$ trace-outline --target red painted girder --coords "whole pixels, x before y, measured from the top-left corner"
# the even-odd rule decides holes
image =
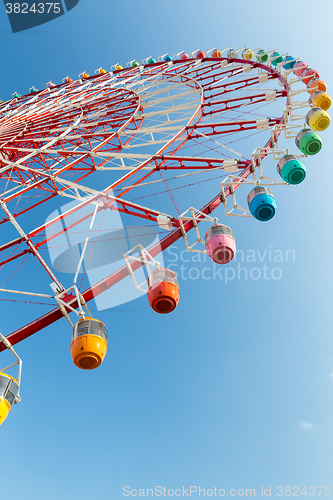
[[[212,90],[224,89],[223,90],[222,92],[214,92],[214,97],[217,97],[224,94],[228,92],[240,90],[241,89],[250,87],[259,84],[258,77],[253,77],[255,78],[250,78],[242,80],[239,80],[231,82],[222,83],[219,85],[214,85],[214,87],[207,87],[203,90],[205,90],[205,94],[207,98],[211,98],[211,96],[207,96],[207,92],[209,92]]]
[[[58,319],[62,317],[62,315],[58,308],[45,315],[13,333],[8,336],[14,344],[38,331]],[[86,300],[89,300],[117,282],[127,275],[127,271],[124,267],[112,275],[103,280],[94,287],[87,290],[84,294]],[[181,237],[179,230],[176,230],[162,240],[163,244],[162,250]],[[208,210],[203,213],[211,213],[222,201],[219,193],[211,202],[202,209],[202,211]],[[243,171],[243,178],[246,178],[251,172],[251,165]],[[157,255],[160,250],[154,246],[153,248],[149,250],[152,255]],[[186,231],[190,230],[192,226],[192,222],[188,222],[185,226]],[[267,148],[272,147],[272,139],[263,147]],[[227,188],[225,191],[226,198],[230,194],[230,190]],[[2,350],[6,347],[0,345],[0,350]],[[135,269],[135,266],[140,264],[135,263],[132,268]],[[284,82],[283,78],[279,76],[280,80]],[[263,154],[261,158],[265,158],[266,154]],[[283,118],[281,118],[280,123],[283,123]],[[282,132],[279,129],[278,135]],[[74,305],[75,300],[72,304]]]
[[[99,211],[107,208],[150,220],[150,221],[157,222],[157,216],[161,214],[156,210],[141,206],[132,202],[121,199],[121,200],[105,192],[101,192],[89,198],[89,200],[82,202],[79,206],[81,209],[99,199],[104,200],[104,205],[99,210]],[[77,211],[78,207],[74,207],[65,214],[60,215],[54,219],[27,234],[28,239],[30,240],[38,234],[44,231],[59,221],[64,219]],[[4,251],[13,246],[23,242],[24,238],[20,237],[12,241],[0,246],[0,252]],[[37,249],[53,239],[61,233],[57,233],[50,236],[35,244],[34,244]],[[90,213],[77,220],[71,225],[66,228],[68,230],[92,216]],[[12,260],[21,256],[21,254],[19,254],[11,259]]]
[[[214,84],[214,88],[219,88],[222,86],[227,86],[234,85],[238,83],[243,83],[249,85],[255,84],[259,83],[259,75],[252,75],[250,70],[248,78],[246,78],[246,73],[240,68],[236,68],[232,76],[240,75],[244,75],[244,79],[235,79],[228,83],[223,83],[223,79],[224,75],[223,71],[206,77],[205,80],[211,79],[205,83],[201,83],[202,86],[206,91],[211,90],[212,85]],[[272,71],[274,72],[268,73],[268,79],[275,79],[280,74],[276,71]],[[221,85],[215,85],[215,83],[220,81],[221,79]]]
[[[182,157],[159,155],[154,155],[149,159],[149,163],[154,163],[157,171],[161,168],[166,169],[179,169],[183,168],[185,169],[216,168],[221,167],[226,158],[217,159],[198,157]],[[38,171],[27,167],[23,170],[16,166],[11,169],[11,172],[17,172],[17,174],[24,174],[26,177],[25,181],[21,177],[21,182],[25,182],[30,179],[29,172],[37,182],[37,176],[44,178],[47,182],[49,179],[48,175],[42,171]],[[168,161],[176,162],[180,165],[176,166],[166,165]],[[242,159],[239,163],[239,168],[244,168],[244,162]],[[193,164],[191,166],[183,164],[187,162]],[[85,153],[81,151],[76,154],[81,155]],[[68,156],[71,156],[70,152],[68,152]],[[148,165],[147,161],[144,165]],[[5,172],[3,174],[4,177]]]
[[[52,136],[54,128],[56,128],[60,123],[63,128],[66,125],[70,126],[78,115],[78,112],[76,115],[72,115],[65,119],[59,116],[53,117],[52,114],[45,117],[45,121],[37,120],[33,122],[29,121],[21,125],[21,129],[17,128],[17,129],[21,136],[23,131],[23,137],[18,136],[15,140],[31,140],[31,138],[35,138],[35,134],[40,133],[41,137]],[[106,112],[103,115],[90,118],[88,122],[83,119],[82,121],[85,125],[89,124],[91,126],[86,128],[96,128],[102,126],[106,126],[110,124],[114,125],[114,124],[128,119],[135,112],[136,106],[133,105],[125,108],[122,113]],[[12,141],[15,130],[11,129],[11,134],[10,138]],[[94,111],[86,110],[86,113],[94,113]],[[25,131],[24,129],[27,124],[28,127]],[[75,128],[71,133],[75,133]],[[65,136],[62,140],[66,140]]]
[[[256,104],[260,102],[264,102],[266,99],[266,93],[260,93],[262,94],[257,94],[231,99],[222,100],[216,101],[209,101],[202,105],[204,109],[203,116],[211,115],[212,114],[219,113],[222,111],[233,109],[240,107],[245,101],[251,101],[246,104]],[[285,97],[287,96],[287,92],[283,90],[276,92],[276,98]],[[218,105],[218,108],[211,111],[206,111],[206,108],[214,107]],[[233,102],[235,105],[233,106]]]
[[[198,84],[195,80],[191,78],[186,74],[178,73],[175,71],[175,67],[170,67],[168,71],[167,71],[161,75],[161,80],[166,80],[171,83],[179,83],[180,81],[187,84],[188,86],[193,88],[200,89],[202,88],[200,84]],[[177,77],[173,82],[172,77]]]
[[[217,159],[184,157],[166,156],[161,155],[159,156],[154,156],[150,159],[155,162],[156,166],[159,168],[158,160],[165,162],[172,161],[178,162],[180,166],[176,167],[166,166],[162,167],[165,169],[191,169],[218,168],[223,165],[224,159]],[[0,247],[0,252],[5,250],[14,245],[23,241],[23,238],[17,238],[11,242]],[[50,224],[42,226],[36,230],[28,233],[28,237],[31,238],[44,231]],[[46,243],[58,235],[58,233],[34,245],[38,248]],[[89,213],[88,215],[80,219],[73,224],[73,227],[82,222],[91,216]],[[238,168],[243,169],[248,163],[242,160],[238,162]],[[149,210],[144,213],[155,216],[158,212]],[[124,200],[123,204],[129,207],[134,205]],[[198,165],[191,165],[187,166],[183,164],[187,162]],[[45,201],[43,200],[33,206],[35,207]],[[30,209],[30,207],[22,211],[24,213]],[[150,216],[145,216],[148,220],[152,220]],[[122,209],[121,211],[129,213],[129,211]],[[132,216],[136,214],[131,211]],[[14,214],[17,216],[21,214],[21,213]],[[75,209],[68,214],[69,216]],[[59,221],[57,219],[54,223]],[[72,225],[68,228],[71,229]],[[2,224],[4,221],[1,221]]]
[[[13,214],[16,218],[17,217],[40,205],[46,201],[47,201],[53,198],[57,194],[53,194],[44,199],[18,212],[14,212]],[[10,222],[8,218],[2,218],[4,219],[0,220],[0,225],[6,222]]]
[[[152,156],[158,170],[161,168],[169,170],[172,169],[202,169],[221,168],[226,158],[217,159],[198,157],[166,156],[163,155],[159,156]],[[245,168],[247,162],[243,160],[239,160],[238,165],[240,169]],[[179,166],[170,166],[170,164],[164,165],[169,161],[175,162],[179,163]],[[159,163],[159,159],[163,161],[163,166]],[[184,165],[184,163],[189,163],[192,165]]]
[[[31,253],[31,250],[29,249],[25,249],[27,250],[22,251],[18,254],[16,254],[3,260],[4,261],[0,261],[0,264],[1,266],[6,264],[17,259],[18,258]]]
[[[89,156],[89,153],[93,150],[82,150],[78,151],[59,149],[46,149],[42,152],[38,152],[39,147],[33,148],[29,147],[25,148],[19,147],[6,147],[4,151],[15,151],[24,152],[28,154],[34,152],[38,154],[42,154],[48,157],[49,156],[55,160],[54,156],[50,156],[52,155],[67,156],[77,157],[75,156],[82,156],[84,155]],[[103,152],[115,152],[119,149],[119,145],[115,146],[110,145],[110,146],[107,150],[103,149]],[[14,166],[15,169],[19,171],[20,167]],[[1,178],[1,172],[0,175]]]
[[[125,90],[123,92],[123,99],[118,98],[121,93],[119,89],[114,97],[110,96],[111,92],[110,91],[108,97],[100,97],[97,102],[90,103],[84,100],[82,104],[87,112],[92,112],[100,107],[104,103],[109,105],[107,106],[113,106],[111,110],[107,110],[106,114],[114,114],[125,111],[138,104],[139,97],[131,91]],[[50,123],[50,115],[56,122],[63,121],[64,117],[68,117],[68,121],[73,118],[73,114],[77,115],[80,110],[76,108],[64,109],[65,110],[58,109],[56,116],[49,108],[43,112],[40,112],[40,107],[43,103],[43,101],[37,103],[38,105],[34,114],[30,113],[27,117],[28,122],[35,124],[41,122],[44,124],[45,120],[48,120],[46,124]],[[12,124],[17,122],[19,125],[25,119],[25,115],[23,114],[19,116],[11,116],[10,119],[4,119],[3,123],[9,122]],[[101,90],[95,89],[89,97],[89,100],[95,94],[101,93]],[[56,104],[57,100],[61,100],[64,96],[60,96],[59,99],[49,99],[52,103]],[[124,106],[124,102],[132,103],[128,106]],[[86,94],[86,92],[75,94],[76,99],[81,93]],[[122,106],[118,108],[114,106],[118,105],[118,104]],[[130,95],[129,99],[125,98]]]
[[[105,205],[97,210],[97,212],[108,209],[118,211],[125,214],[130,215],[144,219],[151,221],[149,222],[157,223],[157,217],[160,213],[143,207],[138,209],[137,206],[128,202],[124,203],[117,201],[110,201],[109,203],[105,203]],[[62,230],[50,235],[34,245],[36,249],[37,249],[48,243],[54,239],[61,234],[63,234],[63,230]],[[92,213],[90,213],[80,218],[70,225],[66,226],[66,231],[68,232],[75,227],[80,223],[90,218]],[[179,223],[177,219],[173,220],[170,220],[174,227],[178,227]],[[133,207],[133,210],[129,209]],[[141,214],[138,210],[141,210]]]
[[[73,122],[79,115],[72,115],[68,120],[62,120],[54,119],[50,116],[46,118],[45,123],[36,122],[30,125],[27,131],[27,136],[35,137],[36,133],[40,133],[43,137],[46,135],[52,135],[56,131],[65,130],[65,127],[71,126]],[[81,123],[89,126],[84,128],[96,128],[100,126],[107,126],[110,124],[114,124],[125,120],[134,113],[131,112],[126,114],[117,116],[113,118],[104,118],[108,115],[97,117],[93,120],[89,121],[82,120]],[[65,136],[62,140],[66,140]]]
[[[225,78],[232,78],[240,74],[244,74],[240,67],[233,67],[235,68],[224,69],[220,68],[220,71],[216,71],[212,74],[211,71],[212,70],[204,72],[201,77],[197,77],[193,75],[194,71],[186,73],[191,76],[198,82],[200,82],[200,85],[205,89],[209,89],[212,84],[216,82]],[[234,84],[237,80],[233,80]],[[207,76],[203,75],[207,74]]]
[[[59,120],[46,119],[45,124],[41,123],[35,123],[29,127],[27,132],[32,135],[42,127],[43,131],[43,135],[48,133],[48,129],[53,129],[59,122],[63,126],[64,124],[69,126],[73,123],[73,119],[79,115],[71,116],[69,120],[66,122]],[[108,118],[107,120],[102,117],[97,117],[92,121],[91,128],[94,128],[99,126],[103,126],[114,125],[122,122],[132,116],[133,113],[128,113],[115,118]],[[65,136],[62,140],[66,140]]]
[[[185,161],[191,161],[192,163],[196,160],[192,158],[183,158],[181,159],[170,156],[168,157],[160,156],[161,160],[165,163],[167,160],[171,160],[174,161],[174,160],[182,162]],[[190,166],[184,167],[183,163],[181,163],[183,169],[184,168],[190,169],[192,167]],[[207,162],[207,168],[212,168],[211,165],[211,163]],[[244,162],[240,162],[240,168],[243,167],[244,167]],[[198,160],[198,162],[203,161],[208,161],[201,159],[203,160]],[[154,160],[158,158],[157,157],[153,157]],[[176,167],[167,167],[170,168],[178,168]],[[142,179],[139,181],[142,182]],[[223,160],[220,161],[223,162]],[[196,167],[199,168],[201,167]],[[65,189],[67,188],[62,188]]]
[[[96,152],[103,147],[114,138],[118,137],[119,132],[125,129],[133,120],[133,115],[121,128],[121,129],[116,132],[111,134],[110,137],[94,148],[92,152]],[[64,172],[71,169],[76,165],[81,162],[85,160],[90,154],[86,153],[80,158],[78,158],[69,164],[66,165],[53,174],[55,177],[60,175]],[[42,180],[36,182],[36,183],[21,189],[21,190],[16,193],[12,195],[7,197],[4,201],[7,203],[13,199],[17,197],[22,195],[22,194],[31,190],[38,186],[41,183],[46,181],[42,179]],[[142,108],[138,105],[137,112]],[[121,145],[120,143],[119,149],[121,149]]]
[[[78,207],[74,207],[65,213],[67,214],[62,214],[50,221],[27,233],[27,237],[30,239],[42,232],[56,223],[60,220],[64,218],[64,215],[68,217],[76,212]],[[24,241],[23,237],[19,237],[5,244],[0,246],[0,252],[1,252],[11,247]],[[80,208],[84,208],[85,206],[90,204],[94,200],[91,199],[84,201],[80,204]],[[78,222],[83,222],[86,218],[91,217],[91,213],[84,217]],[[47,241],[36,243],[37,248]],[[70,229],[77,223],[76,222],[67,228]]]
[[[64,317],[58,307],[16,331],[8,335],[8,338],[13,345],[25,339],[61,318]],[[123,267],[84,292],[82,294],[86,302],[87,302],[120,281],[128,275],[127,266]],[[180,229],[175,229],[157,244],[148,250],[151,255],[155,257],[162,251],[167,248],[173,243],[182,237]],[[222,198],[220,193],[201,209],[201,212],[208,215],[222,203]],[[251,162],[249,159],[248,165],[241,174],[241,178],[245,179],[251,174],[252,170]],[[184,225],[185,233],[194,227],[192,221],[188,221]],[[272,138],[270,138],[264,147],[267,151],[274,146]],[[134,262],[131,267],[134,271],[142,265],[138,262]],[[224,188],[224,194],[227,199],[230,194],[230,187]],[[78,306],[75,299],[67,303],[76,309]],[[1,342],[0,344],[0,352],[7,348]],[[261,160],[267,156],[267,152],[261,155]],[[240,186],[235,184],[234,191]],[[281,124],[284,122],[282,117],[279,122]],[[255,165],[259,161],[255,158]],[[282,128],[277,133],[280,135]]]
[[[148,160],[140,165],[135,169],[127,174],[107,188],[102,192],[107,193],[112,190],[120,184],[135,174],[145,166],[149,164],[150,160]],[[48,226],[53,224],[57,222],[60,217],[63,218],[63,214],[61,216],[50,222],[49,224],[46,224],[30,232],[27,236],[31,238],[39,232],[45,230]],[[138,184],[154,172],[153,170],[146,175],[134,184]],[[127,193],[130,189],[126,189],[126,190],[119,194],[118,197],[122,196]],[[90,201],[80,204],[80,208],[81,207],[88,203],[91,203],[92,199],[88,200]],[[192,118],[191,121],[193,121],[196,116],[199,112],[199,108]],[[175,137],[175,138],[182,134],[181,130]],[[161,152],[169,146],[167,145],[161,149]],[[179,145],[174,152],[175,152],[182,146]],[[77,207],[71,211],[75,211],[79,208]],[[15,242],[16,243],[21,239],[16,239]],[[161,162],[165,162],[164,158]],[[0,252],[3,247],[0,247]],[[5,247],[8,248],[7,244]],[[187,140],[186,138],[184,142]],[[68,214],[72,212],[70,211]],[[14,242],[11,243],[14,244]]]
[[[232,78],[242,74],[244,74],[241,68],[237,67],[230,72],[221,70],[220,72],[216,72],[212,74],[198,79],[198,80],[203,88],[208,90],[214,83],[214,88],[218,87],[215,83],[221,80],[222,82],[226,78]],[[234,78],[230,83],[234,84],[243,80],[238,80]],[[228,76],[228,73],[230,73],[230,76]],[[249,78],[246,80],[250,80],[250,76]],[[252,77],[255,79],[258,77]]]
[[[205,136],[219,135],[228,133],[233,132],[238,132],[243,131],[252,130],[257,128],[256,124],[256,120],[250,120],[246,121],[235,121],[216,123],[198,124],[191,126],[187,126],[186,128],[189,133],[192,130],[201,130]],[[269,126],[273,126],[281,122],[279,118],[269,118]],[[199,134],[192,133],[190,138],[198,138],[203,137]],[[222,131],[216,131],[217,128],[222,128]],[[230,126],[237,127],[235,128],[230,128]],[[206,132],[205,129],[209,129]]]

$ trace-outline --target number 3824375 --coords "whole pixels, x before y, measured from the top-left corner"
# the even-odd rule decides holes
[[[50,14],[50,13],[59,14],[61,11],[61,3],[47,3],[42,2],[38,3],[34,3],[30,6],[26,3],[6,3],[6,12],[9,14],[27,14],[31,13],[38,14],[45,14],[43,13]]]

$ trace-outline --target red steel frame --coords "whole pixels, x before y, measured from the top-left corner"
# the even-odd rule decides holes
[[[105,153],[109,153],[102,165],[115,153],[122,149],[120,132],[126,129],[129,133],[141,127],[144,120],[139,97],[135,92],[118,88],[104,91],[90,89],[84,90],[74,82],[65,87],[77,97],[79,91],[89,98],[89,109],[61,108],[62,95],[53,100],[53,112],[35,115],[29,114],[28,126],[22,119],[4,120],[0,126],[0,179],[19,184],[25,183],[25,187],[1,200],[8,203],[24,193],[38,188],[49,195],[40,202],[33,203],[22,211],[15,213],[16,218],[69,188],[71,184],[60,189],[57,185],[57,177],[67,172],[76,173],[77,177],[74,182],[78,183],[95,170],[93,155],[102,149]],[[266,101],[266,95],[261,92],[255,95],[230,99],[222,99],[231,90],[243,89],[259,82],[258,75],[236,81],[215,85],[222,76],[233,76],[243,72],[238,66],[223,68],[221,62],[226,60],[241,65],[247,64],[254,68],[259,68],[268,74],[268,79],[279,79],[284,89],[276,92],[276,97],[285,97],[288,105],[289,97],[288,84],[278,71],[266,65],[240,59],[205,58],[206,65],[198,68],[192,67],[194,60],[174,61],[172,65],[161,63],[146,66],[143,78],[148,74],[157,75],[170,81],[170,76],[174,75],[177,82],[181,81],[201,91],[202,97],[200,105],[185,128],[180,131],[156,154],[101,192],[92,195],[90,199],[72,209],[72,213],[94,201],[103,200],[103,205],[100,210],[107,208],[155,221],[160,212],[134,204],[122,198],[131,188],[126,188],[116,197],[109,193],[149,165],[154,166],[133,185],[138,185],[158,170],[169,169],[210,169],[220,167],[224,160],[181,156],[175,155],[189,139],[219,135],[242,130],[256,129],[256,120],[242,120],[230,123],[201,123],[204,118],[228,109],[234,109],[245,103],[258,103]],[[75,120],[97,112],[103,106],[108,107],[100,130],[94,131],[93,125],[89,127],[89,132],[77,134],[74,128],[68,136],[43,149],[43,154],[38,157],[40,170],[36,171],[34,156],[36,149],[43,147],[43,142],[38,143],[38,138],[58,139],[47,134],[51,128],[68,126]],[[7,336],[10,342],[16,344],[63,317],[60,308],[56,308]],[[128,276],[126,265],[82,293],[83,298],[87,302]],[[178,221],[175,217],[172,221],[174,229],[157,244],[147,251],[154,257],[182,237]],[[51,153],[54,162],[54,152],[65,161],[64,167],[51,174],[47,158]],[[200,210],[205,214],[211,214],[222,202],[222,196],[220,192]],[[253,172],[251,160],[238,161],[239,177],[245,179]],[[27,234],[27,242],[60,219],[56,218]],[[116,73],[119,83],[139,70],[127,68]],[[269,120],[269,126],[278,125],[277,136],[282,132],[284,121],[283,117]],[[0,247],[1,252],[24,241],[22,236]],[[0,263],[0,266],[29,252],[29,247]],[[23,113],[31,95],[18,99]],[[267,151],[274,147],[274,138],[269,138],[263,149]],[[79,307],[75,299],[68,295],[66,302],[73,308]],[[36,250],[57,235],[53,235],[35,244]],[[170,145],[183,136],[182,141],[164,156],[163,152],[170,149]],[[38,98],[47,101],[49,90],[39,92]],[[26,161],[22,166],[19,160],[31,152],[31,162]],[[183,225],[186,232],[193,228],[193,223],[189,221]],[[110,76],[105,75],[86,79],[103,81]],[[112,134],[105,129],[111,125],[118,130]],[[133,272],[142,265],[135,261],[132,265]],[[230,187],[224,189],[225,199],[230,195]],[[77,224],[91,215],[91,213],[72,224]],[[215,99],[221,95],[221,100],[210,102],[211,96]],[[30,132],[28,138],[23,135],[28,127]],[[0,343],[0,351],[5,349],[4,343]],[[268,154],[264,152],[259,159],[261,160]],[[11,109],[12,103],[8,103],[7,111]],[[97,146],[92,145],[95,140],[99,141]],[[253,162],[258,167],[258,157]],[[126,143],[133,137],[127,136]],[[4,217],[0,224],[9,219]],[[175,165],[169,166],[171,160]]]

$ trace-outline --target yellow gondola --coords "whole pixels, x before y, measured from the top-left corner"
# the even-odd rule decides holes
[[[73,330],[73,336],[70,350],[74,364],[79,368],[86,370],[94,369],[100,366],[106,354],[107,348],[107,329],[103,322],[89,317],[84,317],[77,322]]]
[[[12,405],[18,402],[19,386],[17,380],[12,377],[4,372],[0,372],[0,426],[5,420],[10,412]]]
[[[0,339],[6,347],[16,358],[16,362],[7,367],[0,370],[0,425],[5,421],[11,411],[12,405],[18,403],[21,399],[19,395],[22,365],[22,361],[15,351],[13,347],[7,338],[0,333]],[[11,369],[18,364],[18,374],[17,379],[7,373],[6,372]]]

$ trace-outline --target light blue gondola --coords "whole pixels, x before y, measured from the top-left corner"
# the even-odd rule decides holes
[[[296,64],[297,61],[296,61],[294,57],[290,56],[285,56],[283,60],[283,66],[285,70],[289,70],[293,68]]]

